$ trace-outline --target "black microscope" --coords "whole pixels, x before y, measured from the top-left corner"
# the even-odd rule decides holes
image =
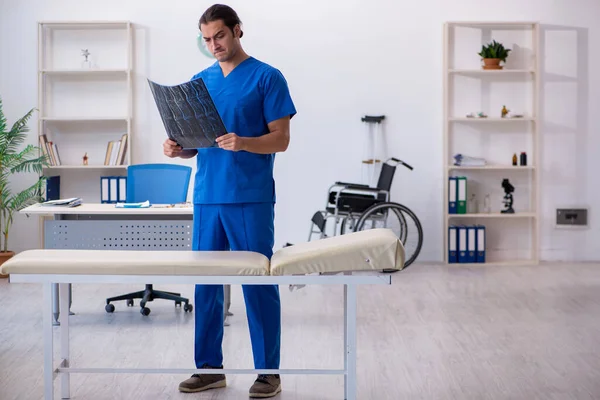
[[[515,212],[513,208],[513,197],[512,193],[514,192],[514,187],[511,183],[510,184],[509,179],[504,178],[502,182],[502,186],[505,192],[505,194],[503,200],[505,207],[501,212],[502,213],[511,213],[509,214],[515,213]]]

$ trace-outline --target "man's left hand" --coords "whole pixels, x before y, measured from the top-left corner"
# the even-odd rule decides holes
[[[244,144],[244,138],[239,136],[234,133],[229,133],[224,135],[217,138],[216,141],[219,147],[226,150],[234,151],[238,151],[243,150]]]

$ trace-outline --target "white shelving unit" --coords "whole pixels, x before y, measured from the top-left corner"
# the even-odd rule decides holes
[[[448,264],[448,230],[450,225],[484,225],[486,229],[486,265],[512,265],[538,263],[539,197],[539,153],[538,148],[539,126],[538,97],[540,80],[539,39],[539,27],[537,22],[447,22],[444,27],[444,98],[443,102],[444,114],[444,260]],[[467,209],[467,214],[450,214],[448,205],[449,197],[449,180],[450,176],[465,176],[467,180],[467,208],[471,197],[475,194],[478,210]],[[482,46],[494,40],[511,50],[502,70],[484,70],[479,53]],[[503,178],[508,178],[515,188],[514,197],[514,214],[502,214],[504,191],[501,185]],[[454,166],[454,155],[458,153],[487,160],[484,166]],[[527,165],[512,166],[513,153],[519,160],[521,151],[527,153]],[[522,118],[501,118],[502,106],[517,114],[523,114]],[[491,213],[485,213],[483,207],[485,194],[491,195]],[[488,118],[471,118],[466,115],[484,112]]]
[[[44,145],[44,138],[56,145],[59,161],[54,153],[54,161],[43,173],[48,176],[61,175],[61,197],[87,197],[88,201],[100,201],[100,176],[111,175],[125,175],[127,166],[131,163],[133,98],[132,81],[133,57],[132,24],[128,21],[54,21],[38,23],[38,108],[39,112],[38,131],[40,147]],[[106,165],[108,142],[120,142],[121,146],[125,138],[122,158]],[[84,63],[83,49],[89,52],[88,63]],[[87,153],[87,166],[82,159]]]

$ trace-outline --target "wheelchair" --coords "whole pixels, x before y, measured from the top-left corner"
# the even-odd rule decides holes
[[[392,157],[382,164],[380,173],[376,187],[363,184],[344,182],[335,182],[328,190],[325,209],[313,213],[308,240],[312,240],[314,234],[319,234],[320,239],[327,237],[327,221],[333,218],[333,235],[340,234],[376,228],[388,228],[393,230],[402,242],[406,253],[405,268],[412,264],[419,255],[423,240],[423,232],[421,224],[414,212],[404,205],[391,201],[390,192],[397,166],[401,165],[412,171],[414,167],[396,158]],[[392,272],[392,270],[384,270],[384,272]]]

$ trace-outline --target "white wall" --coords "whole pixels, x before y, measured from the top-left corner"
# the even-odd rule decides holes
[[[364,128],[359,118],[365,114],[386,114],[387,155],[402,158],[416,168],[411,172],[399,169],[391,197],[415,210],[423,225],[426,239],[420,260],[442,260],[442,174],[442,23],[448,20],[537,20],[543,24],[545,50],[542,101],[543,137],[541,255],[543,259],[600,259],[600,247],[593,245],[600,239],[599,218],[594,210],[600,194],[592,171],[600,169],[600,160],[591,153],[598,148],[596,109],[599,105],[597,54],[590,45],[599,41],[600,33],[592,29],[600,16],[600,5],[596,0],[516,1],[463,0],[459,1],[426,0],[414,2],[340,0],[324,2],[312,0],[292,1],[230,1],[245,23],[243,45],[250,54],[279,68],[287,78],[299,112],[292,124],[292,141],[288,153],[277,155],[276,174],[278,200],[276,220],[276,246],[306,240],[311,213],[323,207],[328,186],[335,180],[359,180]],[[197,19],[210,2],[145,0],[84,2],[78,1],[0,0],[0,93],[10,122],[37,104],[36,56],[36,22],[40,20],[77,20],[128,19],[136,24],[136,105],[133,163],[168,161],[160,148],[165,136],[144,81],[146,77],[175,85],[212,63],[196,49]],[[582,231],[560,231],[553,228],[555,207],[577,205],[590,206],[590,228]],[[11,247],[18,251],[37,246],[38,223],[19,215],[12,231]],[[32,120],[30,142],[35,143],[36,123]],[[24,187],[23,176],[13,182],[14,188]]]

